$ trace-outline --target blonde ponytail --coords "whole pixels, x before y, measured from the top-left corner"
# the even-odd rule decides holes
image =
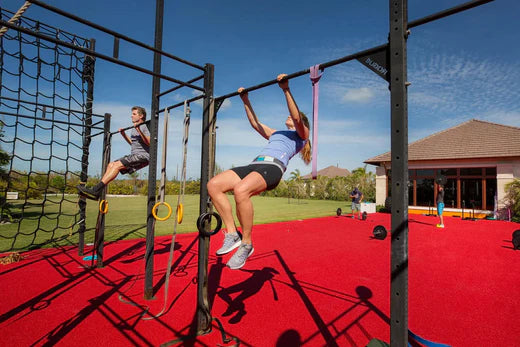
[[[300,155],[306,165],[309,165],[311,161],[312,153],[311,148],[311,144],[310,139],[307,139],[307,141],[305,145],[300,152]],[[310,128],[309,121],[307,117],[304,113],[300,111],[300,116],[302,121],[309,131],[310,134]]]
[[[300,155],[306,165],[309,165],[311,161],[311,153],[312,155],[311,146],[310,140],[307,140],[306,144],[305,145],[300,152]]]

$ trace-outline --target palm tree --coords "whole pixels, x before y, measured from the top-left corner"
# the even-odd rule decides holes
[[[291,175],[289,179],[291,181],[295,181],[293,180],[299,181],[301,178],[301,174],[299,169],[296,169],[289,174]]]
[[[375,173],[367,171],[367,164],[366,166],[357,168],[352,171],[352,181],[353,186],[357,186],[363,193],[366,200],[371,200],[375,199]]]

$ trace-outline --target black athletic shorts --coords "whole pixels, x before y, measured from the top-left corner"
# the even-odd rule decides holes
[[[142,155],[134,154],[130,154],[118,159],[125,167],[124,169],[120,170],[121,175],[122,174],[130,174],[134,172],[147,166],[148,166],[149,162],[148,158]]]
[[[252,172],[257,172],[262,175],[267,185],[267,190],[271,190],[277,187],[283,175],[282,169],[278,166],[274,164],[269,164],[252,164],[245,166],[232,168],[231,170],[233,171],[242,179]]]

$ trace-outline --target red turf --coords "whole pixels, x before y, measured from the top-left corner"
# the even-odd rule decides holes
[[[325,345],[364,346],[373,338],[389,341],[389,297],[390,237],[382,241],[371,238],[373,227],[378,224],[390,227],[390,214],[373,214],[365,221],[353,220],[344,216],[313,219],[255,226],[253,237],[255,253],[241,270],[230,270],[224,266],[230,254],[220,258],[213,255],[221,242],[221,234],[213,237],[210,252],[209,281],[209,298],[212,303],[212,315],[222,322],[227,334],[238,338],[243,346],[321,346]],[[156,299],[148,302],[143,299],[144,240],[123,241],[107,244],[105,248],[105,269],[89,269],[74,247],[27,252],[21,262],[0,267],[2,295],[0,299],[0,346],[54,345],[63,346],[156,346],[193,332],[196,306],[197,234],[178,235],[166,313],[155,320],[141,320],[145,307],[152,314],[160,313],[164,302],[164,279],[171,237],[156,237],[155,275]],[[500,221],[462,221],[456,218],[445,217],[446,229],[436,229],[437,218],[409,215],[409,328],[415,333],[430,340],[456,346],[520,346],[518,330],[520,278],[518,268],[520,252],[512,249],[511,234],[519,225]],[[214,332],[186,342],[182,345],[205,346],[224,345],[215,324]],[[118,297],[135,304],[125,304]]]

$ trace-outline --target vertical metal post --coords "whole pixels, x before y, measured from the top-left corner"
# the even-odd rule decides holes
[[[201,146],[202,150],[201,163],[200,198],[200,214],[207,212],[211,209],[207,187],[207,183],[214,174],[215,160],[215,135],[216,119],[214,109],[213,88],[214,90],[214,66],[211,64],[205,64],[204,85],[205,95],[203,105],[202,140]],[[209,237],[199,233],[198,262],[198,276],[197,307],[197,335],[208,333],[211,329],[211,316],[208,298],[208,277]]]
[[[408,340],[408,125],[407,102],[407,60],[406,56],[407,22],[407,0],[390,0],[389,30],[390,68],[391,116],[391,156],[392,212],[391,225],[392,229],[391,236],[391,291],[390,295],[391,323],[390,346],[408,346]]]
[[[147,301],[153,298],[154,239],[154,227],[155,221],[152,214],[152,210],[156,200],[156,186],[157,164],[158,128],[158,120],[159,98],[157,95],[160,93],[160,78],[155,75],[152,81],[152,97],[150,115],[150,156],[148,182],[147,226],[145,260],[145,272],[144,297]],[[155,42],[153,47],[162,51],[163,18],[164,4],[164,0],[156,0]],[[153,71],[156,75],[161,73],[161,55],[154,51],[153,62]]]
[[[111,136],[110,132],[111,118],[111,114],[105,112],[104,119],[104,135],[103,142],[102,175],[106,172],[108,165],[110,161],[111,151]],[[97,234],[96,243],[95,245],[96,249],[97,261],[96,263],[98,268],[102,268],[104,265],[103,261],[104,243],[105,219],[106,214],[101,214],[98,229],[96,230]],[[100,196],[100,201],[106,200],[106,192],[109,187],[105,187],[102,192]]]
[[[80,175],[80,182],[86,182],[88,178],[89,150],[91,141],[92,111],[93,106],[95,58],[90,56],[86,56],[83,67],[83,81],[87,83],[86,115],[85,116],[83,132],[82,160],[81,164],[82,168]],[[78,203],[80,212],[79,211],[81,221],[79,225],[78,233],[79,237],[78,244],[78,255],[84,255],[84,236],[86,229],[86,199],[79,199]],[[93,52],[95,49],[95,39],[90,39],[90,48]]]

